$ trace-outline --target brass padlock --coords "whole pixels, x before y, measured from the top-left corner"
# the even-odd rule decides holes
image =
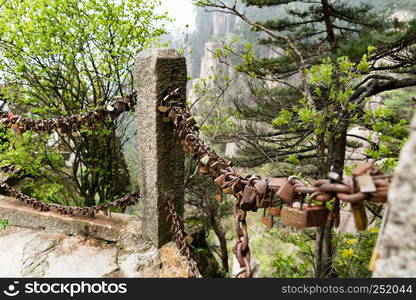
[[[283,223],[287,226],[296,227],[294,228],[300,229],[312,227],[323,227],[326,225],[329,213],[329,211],[326,206],[316,205],[314,206],[309,203],[298,207],[285,206],[281,212],[281,216]]]
[[[368,220],[363,202],[359,202],[357,203],[351,203],[351,208],[354,218],[354,220],[357,230],[362,231],[367,229],[368,224]]]
[[[276,193],[275,195],[279,198],[283,200],[286,204],[291,205],[294,197],[294,187],[290,180],[287,180],[279,189]]]

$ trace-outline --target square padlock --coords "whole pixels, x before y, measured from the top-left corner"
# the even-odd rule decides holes
[[[302,209],[293,207],[284,207],[281,212],[281,216],[283,223],[287,226],[294,227],[300,229],[311,227],[323,227],[326,225],[329,213],[329,210],[324,206],[311,206],[303,205]]]
[[[286,181],[279,189],[276,193],[275,195],[279,198],[283,200],[286,204],[291,205],[294,197],[294,188],[293,184],[289,181]]]

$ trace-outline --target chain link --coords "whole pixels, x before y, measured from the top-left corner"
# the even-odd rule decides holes
[[[127,111],[134,110],[137,102],[137,93],[134,92],[125,97],[116,97],[116,100],[104,107],[100,107],[87,113],[83,114],[46,119],[37,119],[20,116],[9,112],[0,112],[0,125],[8,126],[16,131],[20,133],[30,130],[41,132],[49,132],[56,130],[62,133],[69,134],[78,135],[78,133],[83,126],[91,127],[96,121],[103,121],[108,119],[113,120],[117,118],[122,113]]]
[[[113,208],[125,208],[133,205],[137,203],[140,196],[140,192],[141,191],[137,190],[126,196],[120,199],[115,200],[111,202],[88,207],[65,206],[60,204],[46,203],[36,199],[28,196],[16,190],[3,181],[0,181],[0,191],[3,191],[4,194],[8,196],[13,197],[21,201],[25,204],[39,210],[44,212],[53,210],[65,215],[80,214],[85,215],[90,217],[94,217],[97,212],[102,211],[107,214],[108,209]]]
[[[166,204],[165,208],[168,215],[167,220],[171,220],[172,224],[171,231],[173,235],[173,239],[179,249],[181,255],[185,257],[189,268],[188,267],[189,277],[192,278],[203,278],[198,269],[195,261],[191,255],[191,251],[186,239],[187,235],[184,230],[183,221],[177,213],[175,206],[171,198],[167,196],[166,200]]]

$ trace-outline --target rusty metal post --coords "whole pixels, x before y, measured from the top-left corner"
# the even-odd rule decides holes
[[[183,216],[184,198],[184,154],[180,142],[174,135],[173,124],[163,122],[163,115],[157,110],[166,94],[178,88],[180,97],[185,103],[187,75],[185,58],[174,49],[148,49],[138,54],[135,60],[134,77],[134,84],[138,94],[136,110],[139,125],[138,132],[139,143],[138,147],[139,169],[141,196],[139,207],[139,214],[143,237],[151,241],[155,246],[160,247],[171,240],[170,225],[166,220],[167,213],[164,208],[167,195],[172,197],[179,214]]]

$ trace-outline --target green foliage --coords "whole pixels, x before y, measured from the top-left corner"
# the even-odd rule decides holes
[[[6,1],[0,7],[0,78],[7,83],[2,91],[8,103],[8,107],[14,112],[32,117],[46,118],[84,113],[113,101],[115,96],[130,94],[133,88],[132,72],[134,56],[154,42],[164,33],[164,24],[167,16],[156,14],[155,9],[159,4],[159,0],[123,0],[119,1],[109,0],[26,0],[24,1]],[[60,185],[74,202],[83,197],[91,206],[98,199],[103,202],[125,193],[129,185],[129,178],[122,150],[122,137],[126,126],[122,116],[116,121],[83,129],[76,134],[58,132],[59,137],[55,138],[53,147],[47,146],[50,135],[40,135],[28,141],[24,134],[22,145],[18,145],[18,139],[11,145],[2,145],[3,148],[11,147],[3,155],[2,163],[7,161],[22,167],[26,173],[57,181],[42,184],[42,197],[49,200],[48,189],[56,191]],[[75,155],[72,168],[63,169],[61,152]],[[66,183],[61,181],[65,177],[69,177]],[[76,186],[76,191],[72,190],[69,186]]]
[[[0,219],[0,231],[5,229],[7,225],[8,226],[9,225],[8,220],[2,219]]]
[[[362,278],[371,277],[372,272],[368,268],[369,264],[376,241],[378,233],[377,227],[373,227],[365,231],[359,232],[356,234],[337,234],[334,238],[333,242],[337,249],[334,261],[334,267],[339,277],[348,278],[354,277],[357,278]]]
[[[335,252],[333,263],[334,270],[338,277],[343,278],[365,278],[370,277],[372,273],[368,268],[373,249],[375,245],[378,233],[378,226],[372,227],[365,231],[357,232],[356,234],[348,233],[336,233],[332,241]],[[280,239],[289,244],[288,248],[294,251],[280,251],[275,254],[272,264],[274,268],[273,277],[286,278],[298,278],[311,277],[315,274],[313,272],[314,266],[313,261],[315,253],[315,245],[313,240],[311,239],[312,235],[310,230],[304,230],[300,232],[287,232],[283,229],[280,229]]]
[[[56,170],[62,170],[65,166],[64,160],[63,156],[54,149],[48,146],[48,141],[51,135],[35,133],[28,131],[20,135],[10,130],[5,130],[1,137],[10,141],[1,145],[0,154],[0,166],[12,164],[22,169],[24,175],[43,176],[47,177],[51,175],[45,167],[45,161],[49,162],[48,166],[50,166]]]
[[[307,278],[313,276],[313,257],[314,241],[306,234],[302,232],[297,233],[293,232],[283,232],[281,235],[281,239],[290,244],[291,244],[294,249],[291,253],[285,254],[281,252],[276,252],[272,265],[274,268],[273,277],[282,278]]]

